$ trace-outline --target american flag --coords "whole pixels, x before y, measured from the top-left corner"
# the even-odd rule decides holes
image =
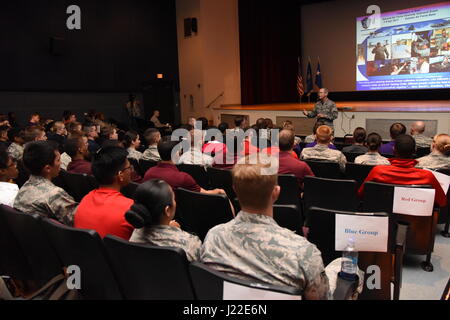
[[[301,74],[301,67],[300,58],[298,58],[298,66],[297,83],[297,89],[300,99],[304,94],[305,93],[304,91],[303,78]]]

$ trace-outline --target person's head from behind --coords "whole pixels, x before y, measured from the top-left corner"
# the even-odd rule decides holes
[[[390,128],[390,135],[393,141],[394,140],[398,137],[398,136],[406,134],[406,127],[401,123],[394,123]]]
[[[234,119],[235,127],[238,128],[243,128],[245,124],[245,118],[243,116],[239,116]]]
[[[379,149],[382,143],[382,137],[377,133],[372,133],[368,135],[366,142],[366,144],[370,152],[378,152]]]
[[[129,131],[127,132],[126,132],[123,138],[124,147],[127,149],[131,148],[133,149],[138,149],[141,143],[140,138],[138,133],[134,131]]]
[[[277,200],[280,192],[280,188],[277,184],[277,172],[271,175],[267,174],[267,169],[271,167],[276,160],[277,159],[264,154],[260,153],[258,154],[253,154],[239,160],[232,171],[233,184],[233,188],[236,193],[240,204],[243,210],[252,213],[260,213],[272,207],[273,203]]]
[[[77,157],[81,157],[85,159],[89,156],[88,145],[88,141],[87,137],[83,136],[77,136],[79,137],[72,138],[67,140],[64,147],[66,153],[73,159]]]
[[[160,156],[162,161],[172,161],[172,152],[175,147],[180,142],[175,141],[171,141],[171,137],[167,135],[167,137],[162,138],[157,147],[158,148],[158,152]]]
[[[439,134],[434,137],[431,149],[433,152],[437,152],[441,154],[446,156],[450,156],[450,136],[447,134]]]
[[[23,162],[25,166],[30,172],[32,175],[41,176],[48,179],[51,179],[58,176],[60,169],[61,160],[59,150],[58,152],[57,144],[51,141],[34,141],[26,144],[24,151],[23,158]]]
[[[274,127],[273,121],[269,118],[266,118],[264,119],[265,123],[265,127],[268,129],[273,129]]]
[[[138,186],[134,195],[134,203],[130,209],[125,215],[126,220],[134,227],[138,229],[146,227],[150,227],[156,225],[167,225],[173,220],[176,210],[176,203],[174,193],[169,185],[165,181],[159,180],[150,180]]]
[[[290,151],[293,149],[295,140],[295,136],[293,131],[291,130],[283,129],[279,134],[279,145],[280,151]]]
[[[47,139],[45,131],[43,127],[37,126],[33,126],[31,127],[27,127],[25,130],[23,138],[25,143],[36,141],[46,141]]]
[[[3,182],[7,182],[11,180],[16,179],[18,176],[18,171],[17,167],[16,162],[12,159],[4,148],[0,148],[0,181]]]
[[[222,134],[226,134],[226,130],[230,128],[229,127],[228,123],[224,122],[223,122],[218,125],[218,129]]]
[[[133,168],[127,158],[129,153],[123,148],[116,146],[107,146],[102,148],[95,154],[92,166],[92,173],[100,185],[105,186],[115,186],[122,187],[128,185],[131,181],[131,176]]]
[[[91,123],[84,125],[83,130],[84,134],[88,137],[89,140],[96,140],[94,139],[98,138],[98,133],[96,125],[92,123]]]
[[[23,129],[18,127],[14,127],[9,130],[7,136],[8,134],[8,139],[11,143],[15,143],[21,145],[23,145],[25,141],[24,140],[24,131]]]
[[[425,123],[422,121],[416,121],[418,122],[414,122],[411,126],[411,130],[410,131],[411,135],[415,135],[422,134],[425,132]]]
[[[267,127],[267,126],[266,122],[264,118],[259,118],[256,123],[256,125],[258,128],[259,129],[266,129]]]
[[[412,136],[403,134],[404,135],[399,135],[395,140],[394,153],[395,157],[405,159],[412,159],[414,154],[416,151],[416,143],[413,137]]]
[[[149,146],[154,146],[158,144],[160,142],[161,138],[161,134],[159,130],[154,128],[149,128],[151,129],[147,129],[144,133],[144,137],[146,142]]]
[[[315,135],[317,131],[317,129],[321,126],[325,125],[325,122],[323,121],[317,121],[314,126],[313,129],[313,135]]]
[[[366,139],[367,134],[365,129],[361,127],[359,127],[355,129],[353,134],[354,140],[355,143],[360,144],[365,144],[363,143],[367,140]]]
[[[316,132],[316,139],[318,144],[325,145],[329,145],[332,139],[333,131],[329,126],[323,125],[319,127]]]

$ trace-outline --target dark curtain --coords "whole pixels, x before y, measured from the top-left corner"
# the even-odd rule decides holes
[[[296,86],[296,80],[298,69],[298,58],[300,50],[300,8],[298,1],[290,0],[279,1],[257,0],[239,0],[239,18],[241,73],[241,97],[243,105],[286,102],[298,102],[298,96]]]

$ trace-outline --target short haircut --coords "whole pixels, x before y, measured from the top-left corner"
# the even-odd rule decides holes
[[[23,138],[24,133],[23,128],[17,127],[13,127],[15,128],[11,128],[8,132],[8,139],[10,142],[14,142],[15,138],[18,137],[22,136]]]
[[[69,139],[65,142],[64,149],[67,154],[72,158],[77,155],[79,149],[82,145],[83,141],[81,136],[78,137]]]
[[[151,129],[147,129],[144,133],[144,136],[145,140],[149,146],[155,143],[156,142],[156,138],[159,133],[160,135],[160,131],[158,129],[154,128],[149,128]]]
[[[85,123],[83,126],[83,131],[85,134],[89,134],[92,128],[95,127],[96,130],[96,124],[92,123]]]
[[[133,131],[129,131],[125,133],[122,140],[123,140],[124,147],[127,149],[131,147],[131,145],[138,137],[138,136],[137,132]]]
[[[114,182],[114,178],[120,170],[123,170],[128,156],[128,152],[124,148],[112,146],[100,149],[95,155],[92,165],[92,172],[95,178],[96,178],[100,185],[109,185]]]
[[[450,136],[447,134],[439,134],[434,138],[435,144],[436,149],[443,154],[448,156],[450,153]]]
[[[391,138],[395,140],[398,136],[403,135],[405,134],[407,129],[406,128],[403,124],[399,123],[394,123],[390,128],[390,134]]]
[[[218,130],[223,134],[225,134],[227,129],[229,129],[229,127],[228,123],[224,122],[220,123],[218,126]]]
[[[259,118],[256,123],[256,125],[258,128],[259,129],[265,129],[267,128],[267,124],[264,118]]]
[[[25,130],[23,138],[24,138],[25,143],[35,141],[36,138],[43,132],[45,132],[45,130],[43,127],[39,126],[33,126],[31,127],[27,127]]]
[[[367,134],[365,129],[361,127],[359,127],[355,129],[353,134],[354,140],[357,143],[364,143],[366,139]]]
[[[270,197],[274,188],[277,184],[277,174],[271,175],[267,175],[263,174],[263,168],[270,168],[270,161],[275,161],[273,157],[268,156],[264,154],[253,154],[238,161],[232,171],[233,186],[241,206],[245,207],[249,207],[257,209],[264,209],[270,204]]]
[[[164,161],[170,161],[173,148],[180,142],[176,141],[171,141],[171,136],[166,136],[168,137],[163,137],[159,143],[157,148],[161,158]]]
[[[134,203],[130,209],[126,212],[125,217],[128,222],[134,227],[138,229],[145,227],[148,227],[159,224],[162,216],[164,215],[166,206],[172,206],[173,203],[171,187],[165,181],[159,180],[152,180],[145,182],[138,186],[134,194]]]
[[[284,129],[286,130],[282,130],[279,135],[279,147],[280,151],[289,151],[293,148],[295,140],[295,136],[293,132],[293,131]]]
[[[0,169],[6,169],[8,168],[8,164],[10,157],[8,153],[5,148],[0,148]]]
[[[116,130],[116,128],[110,125],[108,125],[103,127],[102,127],[100,131],[100,137],[106,140],[108,140],[110,139],[110,135],[113,134],[114,130]]]
[[[325,122],[321,120],[322,121],[317,121],[314,126],[313,129],[313,134],[316,134],[317,130],[320,126],[325,125]]]
[[[244,121],[244,117],[243,116],[239,116],[235,118],[234,121],[236,127],[240,127],[243,121]]]
[[[41,175],[43,168],[47,165],[53,166],[55,161],[56,155],[57,150],[58,152],[57,144],[52,141],[37,141],[26,144],[24,151],[23,158],[23,162],[26,168],[34,175]]]
[[[83,125],[79,122],[72,122],[68,124],[67,129],[69,131],[75,131],[75,129],[77,126],[81,126]]]
[[[370,151],[378,151],[382,143],[382,137],[377,133],[372,133],[368,135],[366,143]]]
[[[328,126],[324,125],[322,126],[321,126],[317,129],[316,134],[317,142],[323,144],[329,143],[331,141],[333,132],[331,128]]]
[[[413,158],[413,156],[416,150],[416,143],[413,137],[409,135],[400,135],[395,139],[394,154],[397,156],[404,159],[409,159]]]

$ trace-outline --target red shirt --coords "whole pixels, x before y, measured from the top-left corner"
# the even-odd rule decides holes
[[[92,175],[92,164],[88,161],[80,159],[78,160],[71,161],[67,167],[67,170],[69,173],[82,174]]]
[[[295,159],[290,152],[283,151],[279,153],[279,169],[278,174],[291,174],[295,175],[298,181],[299,186],[300,190],[303,190],[303,182],[305,176],[314,176],[314,174],[310,168],[305,162]]]
[[[446,205],[447,199],[445,194],[441,186],[435,177],[431,172],[421,169],[415,168],[417,161],[412,159],[403,159],[394,158],[388,159],[391,163],[391,166],[377,166],[372,169],[365,182],[370,181],[389,184],[408,185],[431,185],[436,190],[435,197],[435,202],[439,204],[442,208]],[[363,183],[358,192],[358,196],[362,198],[364,194],[364,185]]]
[[[157,166],[150,168],[146,173],[144,177],[143,182],[145,182],[154,179],[158,179],[162,180],[166,182],[171,186],[174,191],[179,188],[183,188],[191,191],[198,192],[202,191],[200,187],[192,177],[187,173],[179,171],[175,165],[167,163],[158,163]]]
[[[279,147],[275,146],[270,147],[266,148],[261,152],[268,154],[269,155],[275,155],[280,153],[280,151]],[[293,151],[292,150],[291,154],[295,159],[299,159],[298,155]]]
[[[97,231],[102,238],[109,234],[119,237],[126,240],[129,240],[134,230],[134,229],[125,219],[125,214],[135,202],[131,199],[127,198],[117,191],[110,189],[100,188],[92,191],[82,199],[75,213],[74,226],[76,228],[93,230]]]

